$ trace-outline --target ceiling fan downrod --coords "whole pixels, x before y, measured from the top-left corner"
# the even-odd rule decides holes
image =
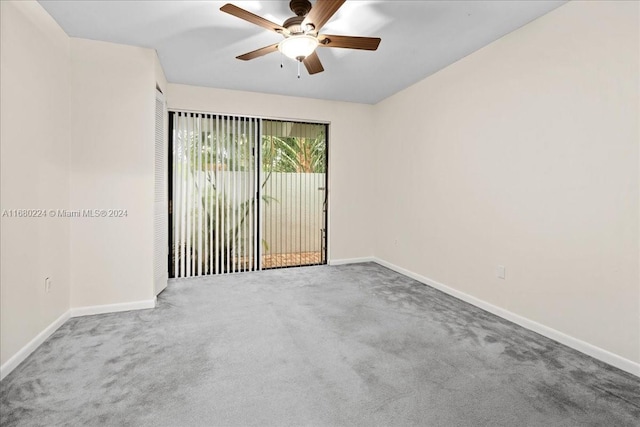
[[[292,35],[305,34],[312,32],[316,29],[313,24],[308,24],[303,27],[302,23],[310,11],[312,6],[309,0],[291,0],[289,4],[290,9],[296,16],[289,18],[283,23],[283,27],[287,29]]]
[[[290,9],[295,15],[303,17],[306,16],[311,9],[312,6],[309,0],[291,0],[289,4]]]

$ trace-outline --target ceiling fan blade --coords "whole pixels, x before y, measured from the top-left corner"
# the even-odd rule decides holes
[[[344,48],[365,50],[376,51],[381,41],[381,38],[351,36],[329,35],[323,35],[325,34],[317,36],[320,42],[318,47],[325,47]]]
[[[278,50],[278,43],[271,45],[252,51],[242,55],[238,56],[237,59],[244,60],[249,60],[257,58],[276,51]]]
[[[315,31],[319,31],[337,11],[342,6],[346,0],[317,0],[302,23],[302,29],[308,24],[311,23],[315,26]]]
[[[275,32],[280,33],[288,33],[288,31],[282,26],[265,19],[246,10],[238,7],[232,4],[228,3],[221,7],[220,10],[234,16],[254,24]]]
[[[324,71],[322,64],[316,52],[314,52],[306,57],[303,62],[309,74],[312,75]]]

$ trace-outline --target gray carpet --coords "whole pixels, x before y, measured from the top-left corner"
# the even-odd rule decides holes
[[[173,282],[160,297],[157,309],[70,319],[0,384],[1,426],[111,425],[116,426],[340,426],[344,425],[365,426],[637,426],[640,418],[640,379],[611,367],[373,263],[333,267],[326,266],[269,271]]]

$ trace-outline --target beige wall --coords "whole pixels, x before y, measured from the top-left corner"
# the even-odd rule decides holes
[[[329,260],[347,259],[372,256],[373,243],[372,223],[373,189],[371,185],[374,175],[372,165],[374,161],[374,136],[371,126],[372,106],[360,104],[299,98],[171,84],[168,85],[168,102],[169,108],[233,114],[316,121],[330,122],[329,149]]]
[[[4,364],[26,346],[56,320],[69,315],[69,308],[153,300],[153,192],[155,93],[156,83],[166,93],[167,82],[155,51],[81,39],[70,39],[37,2],[3,2],[1,6],[1,144],[2,177],[1,209],[127,209],[127,218],[51,218],[29,219],[2,217],[1,287],[1,345],[0,364]],[[45,292],[44,277],[52,278],[51,292]]]
[[[1,262],[1,347],[0,361],[2,365],[71,308],[153,300],[153,193],[155,90],[156,83],[166,93],[167,82],[155,52],[151,50],[80,39],[70,39],[37,2],[3,2],[1,6],[1,146],[2,176],[1,209],[127,209],[127,218],[51,218],[29,219],[2,217]],[[44,277],[50,277],[53,282],[50,292],[45,292]]]
[[[126,209],[128,215],[123,218],[76,218],[71,225],[71,306],[79,307],[149,300],[153,298],[153,215],[155,88],[158,73],[154,50],[81,39],[71,38],[72,94],[71,198],[70,202],[73,209]]]
[[[639,47],[638,2],[571,2],[375,106],[377,141],[376,185],[377,221],[384,226],[376,228],[375,256],[628,359],[640,362],[639,193]],[[496,265],[506,266],[506,280],[496,279]]]
[[[0,147],[1,171],[0,210],[21,209],[68,209],[69,203],[69,41],[66,35],[39,4],[30,2],[2,2],[0,4],[0,125]],[[69,220],[60,218],[1,218],[0,303],[0,364],[4,363],[50,324],[69,310]],[[52,277],[53,283],[50,292],[45,292],[44,277]]]
[[[156,84],[164,95],[166,93],[168,83],[165,76],[164,71],[160,63],[156,52],[154,51],[152,55],[153,59],[155,80]]]

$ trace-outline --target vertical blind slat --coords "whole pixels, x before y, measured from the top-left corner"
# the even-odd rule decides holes
[[[208,143],[208,159],[209,181],[208,185],[210,186],[208,227],[209,253],[209,258],[208,262],[209,266],[209,274],[215,274],[216,242],[215,244],[216,229],[215,231],[216,217],[217,183],[216,152],[215,146],[216,142],[215,130],[215,122],[213,116],[207,116],[208,128],[209,128]]]
[[[182,194],[182,198],[181,202],[182,206],[181,230],[182,234],[181,249],[181,277],[186,277],[186,267],[187,263],[186,254],[186,247],[187,217],[186,213],[187,205],[186,201],[187,183],[187,179],[188,173],[186,160],[188,151],[186,130],[187,124],[187,119],[186,115],[182,115],[182,128],[181,133],[182,141],[181,164]]]
[[[222,174],[220,170],[220,147],[219,143],[220,139],[220,121],[218,116],[216,116],[216,136],[215,153],[216,157],[215,164],[216,176],[215,180],[216,190],[216,223],[215,242],[216,246],[215,253],[215,270],[216,274],[220,274],[220,232],[221,228],[220,207],[220,194],[219,194],[221,182],[220,178]]]
[[[224,206],[225,208],[225,257],[226,271],[230,273],[230,246],[229,241],[230,215],[229,209],[230,205],[228,199],[230,188],[229,182],[230,178],[229,174],[230,172],[230,165],[229,156],[230,148],[229,141],[230,137],[228,117],[225,116],[225,182],[225,190],[223,193],[225,200]]]
[[[228,266],[225,264],[227,259],[226,254],[227,245],[226,244],[226,232],[227,228],[226,201],[227,169],[227,163],[226,156],[227,150],[226,143],[227,139],[226,130],[226,116],[221,116],[221,152],[220,156],[221,160],[221,191],[220,195],[221,201],[221,214],[220,235],[221,239],[220,244],[220,252],[221,268],[222,272],[227,271]]]
[[[173,168],[172,187],[175,195],[174,199],[179,198],[179,189],[177,185],[177,174],[175,168],[179,143],[177,137],[177,128],[178,130],[177,122],[179,115],[174,113],[173,118],[173,135],[172,135],[174,143],[172,149],[172,156],[171,160],[173,163]],[[179,262],[178,251],[178,227],[172,225],[173,260],[174,266],[173,271],[175,276],[179,277],[178,262]],[[172,214],[173,219],[178,215],[178,210],[179,204],[173,199]]]
[[[196,165],[196,172],[195,176],[197,177],[196,189],[197,193],[194,199],[194,207],[197,214],[197,233],[196,235],[198,244],[197,245],[197,274],[202,276],[202,263],[203,241],[202,219],[204,214],[200,200],[201,200],[202,178],[201,179],[202,167],[201,163],[202,157],[201,155],[202,151],[202,133],[201,120],[197,119],[194,124],[196,143],[195,161]]]
[[[252,164],[254,156],[254,149],[252,144],[253,138],[254,118],[249,123],[247,135],[247,141],[248,145],[247,150],[247,167],[250,169],[246,179],[247,185],[247,200],[251,200],[247,208],[247,212],[248,216],[247,221],[248,238],[247,243],[248,269],[250,271],[254,271],[253,262],[254,258],[252,255],[254,237],[252,232],[253,208],[255,205],[254,194],[252,190],[253,183],[252,178],[254,174]]]

